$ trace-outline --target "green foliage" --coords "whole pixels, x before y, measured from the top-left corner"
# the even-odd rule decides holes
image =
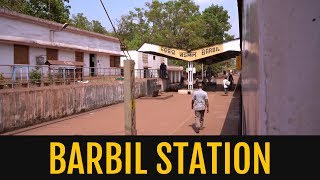
[[[102,25],[99,21],[95,20],[91,21],[91,27],[92,27],[91,31],[102,34],[107,35],[108,35],[108,32]]]
[[[227,11],[221,6],[212,4],[202,12],[199,11],[199,7],[191,0],[171,0],[164,2],[154,0],[154,1],[146,3],[144,8],[135,8],[135,11],[130,11],[128,15],[123,15],[118,23],[118,31],[120,36],[130,50],[135,50],[140,48],[144,42],[155,44],[182,49],[195,49],[232,40],[234,39],[234,36],[227,33],[230,29],[231,25],[228,21],[230,18]],[[221,73],[225,66],[225,62],[211,65],[205,65],[205,69],[209,69],[215,74]],[[187,62],[181,60],[169,59],[168,61],[169,65],[175,65],[187,67]],[[198,63],[194,63],[194,67],[196,67],[197,72],[200,72],[202,68],[202,64]]]
[[[29,75],[30,79],[30,82],[33,84],[41,82],[41,78],[42,76],[41,72],[37,69],[32,69]]]
[[[206,68],[209,69],[216,75],[219,73],[220,73],[224,70],[228,70],[233,69],[236,67],[232,64],[232,60],[227,60],[222,62],[221,62],[210,65],[207,65]]]
[[[188,65],[187,61],[183,61],[174,59],[168,59],[168,64],[170,65],[183,66],[184,70],[185,69],[189,66]]]
[[[225,41],[228,34],[226,32],[231,28],[231,24],[228,21],[230,17],[229,16],[227,10],[224,10],[223,6],[213,5],[212,3],[212,5],[205,9],[202,14],[202,18],[204,22],[206,25],[204,31],[204,37],[206,40],[207,45],[217,44],[221,43]]]
[[[220,63],[216,63],[212,65],[208,65],[208,69],[210,69],[214,75],[216,75],[224,70],[225,62],[218,62]]]
[[[75,27],[78,28],[82,29],[90,31],[88,30],[92,29],[90,21],[88,20],[86,16],[82,13],[79,13],[75,15],[72,15],[72,18],[70,20],[70,25]]]
[[[4,77],[2,73],[0,71],[0,82],[4,80]]]
[[[99,21],[95,20],[89,21],[86,16],[82,13],[77,13],[76,15],[72,15],[72,17],[69,21],[70,25],[71,26],[82,29],[89,31],[90,31],[102,34],[107,35],[109,34],[107,30],[103,27]]]
[[[28,14],[29,11],[31,11],[30,6],[28,6],[28,4],[27,0],[0,0],[0,7],[2,7],[8,9],[12,11],[14,11],[25,14]]]
[[[118,29],[119,35],[127,42],[128,49],[138,49],[143,43],[147,42],[171,47],[182,48],[193,48],[205,45],[205,41],[202,37],[202,30],[203,25],[199,11],[199,7],[194,2],[190,0],[169,1],[162,3],[156,0],[151,3],[146,3],[146,8],[135,8],[135,11],[130,11],[128,15],[122,16],[121,20],[118,23]]]
[[[30,15],[44,19],[50,20],[53,21],[60,23],[64,23],[68,21],[70,12],[70,10],[68,9],[72,8],[68,5],[65,5],[65,3],[69,3],[69,0],[29,0],[30,9],[32,9],[32,12],[31,10]]]
[[[212,5],[206,9],[201,14],[199,11],[199,7],[191,0],[170,0],[165,2],[161,2],[157,0],[145,4],[145,8],[136,8],[127,15],[122,16],[118,23],[118,30],[119,34],[129,48],[127,49],[137,49],[145,42],[171,47],[186,49],[194,49],[223,42],[227,40],[235,39],[230,35],[226,32],[231,28],[231,24],[228,22],[229,18],[228,12],[224,10],[222,6]],[[176,64],[177,61],[171,61]]]
[[[48,76],[48,83],[53,84],[54,80],[54,76],[53,75],[49,70],[47,74]]]
[[[83,13],[79,13],[71,16],[73,17],[70,20],[70,10],[71,6],[68,4],[70,0],[0,0],[0,7],[6,8],[10,10],[40,18],[49,20],[57,22],[62,24],[68,22],[72,26],[82,29],[102,34],[108,35],[107,30],[103,27],[99,21],[95,20],[90,22],[87,18]]]
[[[0,0],[0,3],[2,7],[21,13],[29,15],[36,17],[53,21],[60,23],[64,23],[68,21],[70,12],[70,6],[66,4],[69,3],[69,0]]]

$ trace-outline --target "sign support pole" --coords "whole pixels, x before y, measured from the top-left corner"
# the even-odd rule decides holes
[[[193,62],[188,62],[188,90],[193,90]]]

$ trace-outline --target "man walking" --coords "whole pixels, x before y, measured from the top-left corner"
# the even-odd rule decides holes
[[[193,93],[192,96],[191,108],[194,109],[195,113],[195,129],[196,133],[199,133],[199,130],[203,127],[204,115],[206,109],[208,114],[209,112],[209,107],[208,96],[207,92],[203,91],[202,86],[202,82],[198,82],[197,85],[198,90],[197,88]]]

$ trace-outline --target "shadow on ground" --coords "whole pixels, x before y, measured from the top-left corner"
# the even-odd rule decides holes
[[[241,80],[239,79],[234,91],[232,99],[230,105],[228,109],[227,115],[222,128],[220,136],[221,135],[241,135],[241,91]]]

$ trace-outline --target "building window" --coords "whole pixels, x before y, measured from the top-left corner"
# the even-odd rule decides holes
[[[110,56],[110,67],[120,67],[120,56]]]
[[[157,59],[156,58],[156,56],[153,56],[153,60]]]
[[[144,53],[142,55],[143,63],[148,63],[148,54]]]
[[[75,52],[75,61],[79,62],[83,62],[84,53],[82,52]]]
[[[53,49],[47,48],[46,50],[47,56],[47,60],[58,60],[58,50],[57,49]]]
[[[14,64],[29,64],[29,48],[28,46],[20,45],[14,45]]]

